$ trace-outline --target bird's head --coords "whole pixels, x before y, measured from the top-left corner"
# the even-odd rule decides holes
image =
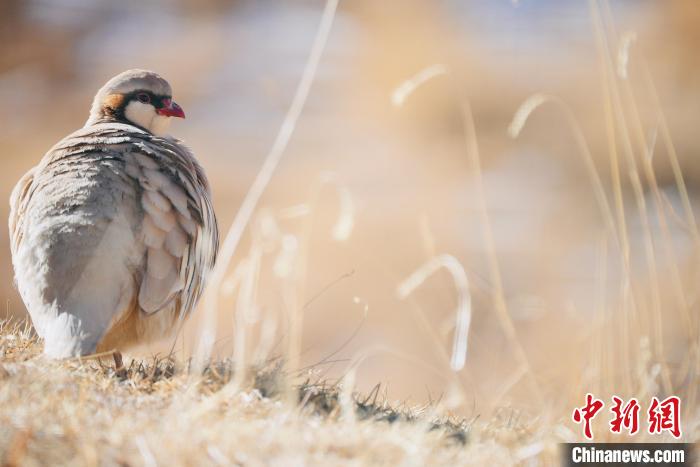
[[[86,126],[101,122],[113,121],[135,125],[158,136],[162,135],[167,131],[171,117],[186,118],[183,109],[172,100],[172,91],[168,82],[156,73],[147,70],[133,69],[121,73],[111,79],[99,90],[94,99]]]

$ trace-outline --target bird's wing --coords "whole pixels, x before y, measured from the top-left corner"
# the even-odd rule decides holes
[[[145,254],[134,272],[134,282],[138,288],[138,305],[146,313],[151,314],[163,310],[171,310],[182,316],[192,310],[201,295],[207,274],[214,264],[218,247],[218,229],[212,203],[209,185],[203,170],[187,147],[175,139],[158,137],[129,125],[107,123],[93,125],[77,131],[54,146],[37,167],[25,175],[15,188],[11,198],[11,213],[9,223],[13,255],[22,241],[24,212],[35,189],[34,177],[47,167],[70,163],[86,156],[123,161],[125,165],[115,164],[114,168],[123,167],[125,179],[131,178],[138,182],[143,213],[143,220],[135,238],[143,243]]]
[[[22,228],[25,211],[31,196],[36,168],[32,168],[21,178],[13,190],[10,199],[10,206],[9,227],[10,245],[13,256],[19,247],[23,239],[23,230]]]
[[[144,134],[135,142],[126,166],[127,174],[138,180],[143,190],[141,199],[144,212],[142,228],[142,240],[146,248],[146,257],[142,274],[138,301],[142,310],[148,314],[171,308],[174,302],[176,312],[181,316],[191,311],[201,294],[206,276],[213,266],[218,248],[218,230],[211,200],[209,185],[202,169],[187,148],[176,140]]]

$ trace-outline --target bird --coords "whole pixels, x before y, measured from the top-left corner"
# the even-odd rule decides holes
[[[189,148],[181,141],[166,134],[172,118],[185,118],[184,110],[173,101],[171,85],[156,72],[132,68],[115,76],[101,87],[93,99],[88,119],[83,127],[60,140],[18,182],[11,194],[9,224],[12,260],[16,286],[25,304],[36,332],[44,340],[44,356],[57,359],[81,357],[112,351],[120,352],[173,335],[181,322],[191,313],[202,293],[208,276],[215,264],[219,241],[219,235],[210,186],[204,170]]]

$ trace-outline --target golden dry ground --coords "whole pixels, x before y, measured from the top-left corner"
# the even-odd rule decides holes
[[[553,459],[556,455],[556,439],[543,443],[543,433],[521,423],[515,413],[488,421],[480,420],[459,421],[439,415],[439,402],[427,407],[411,407],[407,404],[383,402],[380,389],[366,396],[355,394],[346,399],[339,385],[315,382],[311,373],[294,385],[293,403],[286,403],[279,364],[257,372],[239,391],[231,390],[227,361],[213,363],[199,379],[184,367],[165,359],[126,362],[127,375],[116,373],[111,358],[52,362],[41,357],[41,346],[27,328],[5,322],[0,329],[0,459],[4,465],[209,465],[482,465],[486,461],[507,465],[531,455]]]

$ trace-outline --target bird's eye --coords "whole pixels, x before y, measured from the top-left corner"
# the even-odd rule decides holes
[[[136,96],[139,101],[143,103],[150,103],[151,99],[149,95],[146,93],[140,93]]]

